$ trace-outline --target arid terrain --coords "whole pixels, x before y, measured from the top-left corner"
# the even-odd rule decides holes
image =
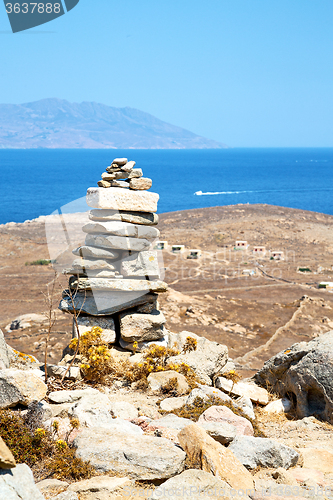
[[[333,295],[328,290],[318,289],[319,281],[333,281],[333,216],[305,211],[266,205],[235,205],[160,214],[160,239],[172,244],[186,245],[185,253],[175,255],[168,249],[163,251],[165,279],[169,285],[169,292],[161,295],[160,306],[167,319],[167,328],[174,332],[187,330],[228,345],[230,357],[235,360],[243,376],[252,375],[272,355],[296,342],[307,341],[333,328]],[[16,349],[43,359],[47,323],[42,317],[17,330],[6,328],[19,316],[32,313],[43,314],[47,309],[44,295],[47,291],[47,286],[54,278],[53,265],[25,265],[37,260],[50,258],[47,242],[52,238],[53,245],[62,245],[61,238],[48,222],[48,239],[45,235],[45,219],[41,218],[34,221],[17,224],[12,223],[0,226],[0,276],[1,280],[0,303],[0,327],[5,333],[7,342]],[[72,317],[59,311],[51,335],[50,361],[58,361],[64,348],[71,338]],[[61,274],[56,285],[52,309],[56,309],[63,289],[66,285],[67,277]],[[80,221],[76,219],[70,244],[74,246],[84,240],[84,233],[80,233]],[[188,249],[200,249],[203,255],[197,260],[187,260]],[[266,255],[259,259],[252,249],[256,246],[266,246]],[[271,260],[271,251],[284,251],[284,261]],[[246,240],[249,246],[244,250],[234,250],[236,240]],[[56,267],[66,266],[60,258]],[[309,270],[300,273],[299,268]],[[69,251],[66,258],[71,259]]]

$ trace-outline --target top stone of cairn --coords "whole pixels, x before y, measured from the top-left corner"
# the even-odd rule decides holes
[[[112,163],[121,166],[126,165],[124,164],[128,163],[128,159],[126,158],[117,158],[115,159],[114,159]]]

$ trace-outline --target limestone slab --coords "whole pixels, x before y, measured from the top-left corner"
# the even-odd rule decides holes
[[[148,293],[143,294],[139,292],[130,292],[120,293],[116,291],[111,292],[103,291],[94,291],[94,293],[88,291],[86,294],[82,293],[77,293],[74,298],[74,306],[77,311],[81,310],[83,314],[94,315],[101,315],[103,316],[112,314],[141,305],[148,303],[154,304],[156,301],[156,295]],[[65,312],[72,313],[74,312],[70,297],[65,295],[61,301],[59,307],[59,309]]]
[[[77,448],[76,455],[84,460],[89,460],[91,465],[97,470],[101,472],[105,472],[109,471],[118,472],[133,479],[147,480],[154,479],[163,479],[171,477],[181,472],[184,468],[185,454],[182,450],[167,439],[150,436],[140,435],[134,435],[96,427],[96,428],[84,429],[74,441],[74,446]]]
[[[116,249],[124,251],[138,251],[147,250],[150,246],[151,242],[146,239],[142,238],[136,238],[119,236],[109,235],[111,236],[103,235],[87,234],[85,241],[85,245],[109,249]]]
[[[88,206],[95,208],[120,210],[146,212],[157,212],[157,203],[159,199],[159,194],[145,191],[125,190],[121,188],[116,188],[108,189],[92,187],[88,189],[86,199]]]
[[[73,250],[72,253],[85,259],[91,258],[100,259],[104,259],[113,260],[118,259],[122,252],[118,252],[114,250],[109,249],[85,246],[81,246]]]
[[[94,209],[89,212],[89,219],[95,221],[102,221],[102,222],[115,220],[127,222],[136,224],[151,225],[157,225],[159,220],[158,215],[153,213],[139,212],[124,211],[101,209]]]
[[[120,221],[109,221],[105,222],[91,222],[83,226],[82,229],[85,232],[89,234],[96,234],[104,233],[111,234],[116,236],[138,238],[154,239],[159,237],[160,233],[158,229],[150,226],[146,226]]]
[[[112,262],[103,259],[75,259],[72,264],[72,269],[80,271],[86,271],[93,270],[91,271],[102,270],[116,271],[119,270],[118,265]]]
[[[161,281],[152,281],[136,279],[114,279],[92,278],[78,278],[72,277],[70,280],[70,288],[77,290],[102,290],[130,292],[140,291],[165,292],[168,287],[166,283]]]

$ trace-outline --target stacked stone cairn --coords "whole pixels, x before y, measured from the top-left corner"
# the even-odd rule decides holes
[[[68,313],[80,312],[78,322],[80,335],[95,326],[102,328],[102,338],[109,344],[115,344],[131,351],[140,351],[152,343],[167,345],[168,340],[163,313],[158,310],[157,294],[167,290],[167,285],[161,279],[157,252],[152,249],[154,242],[160,236],[157,228],[158,218],[156,214],[159,195],[148,191],[152,184],[152,180],[142,177],[142,169],[135,168],[135,162],[122,158],[117,158],[107,167],[97,188],[89,188],[87,192],[87,205],[93,208],[89,213],[90,222],[84,225],[82,229],[86,234],[85,244],[74,250],[73,254],[77,257],[65,274],[70,274],[69,283],[72,299],[69,295],[69,290],[64,291],[59,308]],[[77,337],[77,327],[73,320],[73,336]]]

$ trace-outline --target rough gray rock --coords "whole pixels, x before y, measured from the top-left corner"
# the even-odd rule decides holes
[[[2,330],[0,328],[0,370],[3,370],[9,368],[10,363],[8,353],[7,344],[6,344]]]
[[[121,237],[144,238],[149,239],[147,240],[158,238],[160,233],[159,230],[152,226],[138,225],[121,221],[107,221],[105,222],[90,222],[83,226],[82,230],[89,234],[99,234],[103,233]]]
[[[333,423],[333,330],[307,342],[298,343],[272,357],[255,376],[256,382],[265,387],[268,386],[282,397],[286,396],[295,402],[297,415],[301,418],[314,415]]]
[[[138,409],[132,404],[128,402],[124,401],[114,401],[110,402],[110,404],[111,409],[110,410],[113,417],[126,420],[131,420],[136,419],[139,415]]]
[[[26,464],[18,464],[15,468],[9,469],[0,469],[0,498],[4,500],[44,500],[44,497],[35,484],[32,472]]]
[[[162,312],[155,310],[148,314],[128,312],[121,313],[119,316],[121,338],[127,342],[141,342],[159,340],[163,338],[165,334],[165,330],[163,326],[166,320]]]
[[[86,388],[88,389],[65,390],[51,392],[48,397],[52,402],[61,404],[66,403],[72,403],[84,397],[96,394],[100,394],[98,390],[93,388]]]
[[[237,491],[233,489],[233,495],[231,496],[231,488],[226,482],[219,479],[212,474],[203,470],[189,469],[174,477],[166,481],[160,486],[154,490],[150,498],[153,500],[169,500],[172,498],[189,498],[192,500],[203,500],[204,498],[219,499],[223,500],[227,498],[232,498],[237,499]],[[245,500],[249,500],[248,496],[244,495],[241,497]]]
[[[210,436],[215,440],[224,445],[229,443],[233,441],[237,434],[237,430],[235,426],[231,425],[226,422],[200,421],[196,423],[205,430],[209,436]]]
[[[270,467],[275,468],[282,467],[286,469],[296,465],[299,457],[299,454],[293,449],[277,442],[271,439],[247,436],[237,436],[230,445],[229,448],[245,467],[249,469],[253,469],[259,466],[264,467]]]
[[[8,369],[0,371],[0,408],[8,408],[20,403],[27,406],[34,401],[41,401],[46,395],[47,391],[47,387],[38,375],[36,370],[29,370]]]
[[[113,418],[111,413],[113,406],[106,394],[98,393],[100,394],[95,394],[86,396],[81,399],[70,408],[68,412],[69,416],[77,418],[82,426],[91,427],[99,427],[105,429],[113,429],[115,433],[119,430],[131,434],[142,434],[142,429],[135,425],[119,418]]]
[[[161,418],[156,419],[150,422],[149,426],[157,429],[161,428],[165,428],[172,429],[179,431],[183,429],[185,427],[191,424],[192,422],[190,419],[179,417],[174,414],[170,414],[165,416]]]
[[[70,485],[67,491],[70,492],[74,492],[78,494],[82,500],[108,500],[113,498],[117,498],[118,495],[124,492],[124,489],[130,489],[134,482],[125,477],[117,477],[97,476],[90,479],[79,481]]]
[[[169,363],[176,364],[186,363],[193,369],[202,382],[208,385],[212,385],[212,378],[219,373],[227,362],[228,358],[228,350],[226,346],[209,340],[204,337],[200,337],[191,332],[184,331],[178,334],[170,333],[169,338],[169,347],[173,347],[178,349],[181,352],[186,342],[186,337],[193,337],[197,342],[197,347],[195,351],[192,351],[186,354],[181,354],[170,358]]]
[[[141,435],[133,435],[122,432],[114,432],[114,430],[104,429],[98,427],[84,430],[74,439],[74,446],[77,448],[76,455],[84,460],[89,460],[92,466],[97,470],[101,472],[105,472],[110,471],[119,472],[133,479],[149,480],[150,479],[166,479],[180,473],[184,469],[185,453],[168,440],[163,438]]]

